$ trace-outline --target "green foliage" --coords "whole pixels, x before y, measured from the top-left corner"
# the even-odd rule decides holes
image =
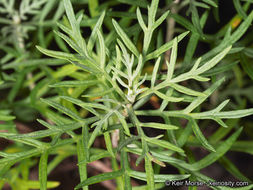
[[[6,17],[0,19],[0,24],[3,25],[0,46],[1,53],[0,66],[0,91],[1,95],[0,108],[0,137],[15,143],[0,151],[0,189],[7,183],[14,189],[39,189],[44,190],[60,186],[59,182],[48,181],[48,176],[66,157],[77,156],[80,182],[74,189],[87,189],[91,185],[112,179],[116,179],[117,189],[147,189],[151,190],[163,188],[166,180],[181,180],[188,179],[207,182],[214,180],[200,172],[217,161],[237,179],[251,182],[225,154],[230,151],[244,152],[252,155],[252,140],[240,140],[240,134],[244,132],[239,119],[253,114],[253,108],[248,108],[244,102],[252,102],[252,88],[247,88],[252,82],[253,77],[252,58],[252,33],[247,34],[253,19],[253,12],[248,12],[251,1],[233,1],[237,15],[215,35],[205,34],[204,27],[212,9],[215,18],[219,20],[218,10],[220,1],[207,0],[197,1],[193,0],[176,3],[169,0],[165,2],[165,8],[159,8],[159,0],[146,1],[120,0],[106,1],[100,5],[98,1],[42,0],[23,0],[17,3],[13,0],[0,0],[0,14]],[[88,177],[89,164],[107,157],[111,161],[112,171]],[[167,19],[174,19],[180,26],[176,31],[172,40],[163,41],[164,37],[170,30],[164,32],[162,26]],[[41,125],[47,129],[22,134],[16,129],[17,121]],[[210,44],[210,50],[201,56],[194,56],[199,41]],[[192,145],[206,150],[207,155],[199,160],[194,157]],[[172,166],[178,170],[178,174],[160,174],[160,167]],[[143,162],[145,172],[136,171],[132,166],[132,154],[137,155],[136,166]],[[111,8],[120,5],[128,6],[129,11],[123,16]],[[38,181],[29,180],[29,172],[35,165],[38,169]],[[94,143],[99,137],[104,140],[106,148],[95,148]],[[146,185],[132,188],[131,179],[144,181]],[[210,136],[205,134],[205,126],[218,126]],[[189,38],[183,60],[181,56],[182,41],[186,42]],[[178,14],[182,7],[186,9],[190,20]],[[87,5],[91,18],[80,7],[75,5]],[[148,134],[147,128],[153,131],[159,129],[159,135]],[[159,108],[153,109],[150,102],[161,104]],[[88,34],[82,27],[89,27],[92,33]],[[229,104],[228,95],[234,98]],[[221,189],[224,187],[212,186],[213,189]],[[199,8],[206,10],[200,15]],[[251,189],[251,185],[243,189]],[[151,117],[145,122],[146,116]]]

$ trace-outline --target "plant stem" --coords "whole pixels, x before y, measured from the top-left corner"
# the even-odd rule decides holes
[[[87,145],[88,137],[88,130],[87,126],[84,126],[82,129],[82,134],[81,139],[79,136],[79,139],[77,141],[77,155],[78,159],[79,167],[80,180],[81,182],[87,179],[87,165],[89,157],[88,149]],[[88,190],[88,186],[86,186],[81,189],[85,190]]]
[[[124,149],[124,147],[121,152],[121,166],[124,171],[123,179],[124,183],[124,190],[129,190],[133,189],[131,187],[131,181],[130,176],[129,176],[127,171],[128,171],[130,167],[129,166],[128,154],[127,153]],[[123,130],[121,130],[120,133],[120,139],[121,141],[125,141],[125,136]]]
[[[170,17],[167,20],[167,24],[166,39],[166,43],[172,40],[173,36],[174,36],[175,28],[175,22],[174,18]],[[171,12],[172,14],[176,14],[178,12],[177,5],[179,2],[179,0],[175,0],[177,1],[174,1],[171,7]],[[168,60],[167,61],[169,62],[171,51],[171,49],[170,49],[165,52],[165,59],[164,61]],[[166,62],[164,62],[164,63],[166,67]]]
[[[117,177],[116,180],[117,186],[117,190],[124,190],[124,184],[122,178],[123,177]],[[118,165],[116,158],[111,158],[112,162],[111,160],[112,165],[112,169],[115,171],[119,170]]]
[[[152,162],[148,156],[150,154],[148,153],[149,149],[147,143],[144,138],[145,136],[144,132],[141,127],[141,123],[140,122],[135,114],[133,109],[132,106],[128,106],[129,110],[129,116],[132,121],[134,125],[136,125],[137,130],[139,135],[141,136],[142,148],[142,156],[145,156],[145,170],[147,173],[147,183],[148,189],[153,190],[155,189],[154,184],[154,173],[152,165]]]
[[[14,15],[12,17],[13,22],[16,29],[17,40],[17,44],[18,48],[21,52],[23,55],[26,51],[25,48],[25,44],[23,36],[22,38],[21,23],[21,19],[15,12]],[[27,79],[28,81],[33,78],[32,73],[28,73],[27,75]],[[29,89],[32,90],[35,86],[34,82],[31,82],[29,85]]]

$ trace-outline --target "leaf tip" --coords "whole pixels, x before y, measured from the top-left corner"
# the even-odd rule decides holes
[[[42,51],[43,48],[38,45],[34,46],[40,51]]]

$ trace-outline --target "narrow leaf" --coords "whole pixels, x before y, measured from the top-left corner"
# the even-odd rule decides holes
[[[82,97],[101,97],[105,95],[109,94],[115,90],[116,89],[111,88],[113,89],[110,89],[103,91],[91,94],[82,95]]]
[[[205,94],[201,92],[195,91],[186,87],[179,85],[175,83],[171,83],[170,86],[171,87],[178,91],[179,92],[189,95],[194,96],[205,96]]]
[[[104,110],[110,111],[112,110],[102,104],[96,103],[89,103],[83,102],[83,101],[76,98],[74,98],[67,96],[60,96],[60,98],[62,98],[75,104],[85,109],[88,107],[101,109]]]
[[[134,6],[145,8],[147,8],[148,4],[149,3],[145,0],[140,1],[132,0],[116,0],[122,3],[128,4]]]
[[[237,12],[240,16],[241,18],[246,19],[247,17],[247,15],[243,9],[243,6],[242,8],[241,4],[239,0],[233,0],[233,3],[235,8]]]
[[[10,121],[15,119],[15,116],[4,115],[0,114],[0,120],[3,121]]]
[[[63,81],[49,85],[49,87],[76,87],[85,86],[87,87],[95,85],[99,83],[99,81],[97,80],[87,80],[79,81],[75,80],[71,81],[70,80],[68,81]]]
[[[46,151],[42,153],[39,164],[39,176],[40,186],[40,190],[47,190],[47,168],[48,156],[48,152]]]
[[[105,69],[106,55],[106,49],[104,40],[103,36],[99,30],[97,33],[99,41],[100,51],[100,56],[99,54],[100,60],[100,67],[103,69]]]
[[[174,70],[176,62],[177,56],[178,41],[177,38],[178,37],[174,38],[173,42],[172,51],[169,64],[168,68],[167,79],[169,81],[170,81],[173,75]]]
[[[142,128],[143,127],[147,127],[161,129],[170,130],[174,130],[178,129],[178,127],[174,125],[166,124],[158,123],[150,122],[148,123],[141,123]]]
[[[243,69],[251,79],[252,81],[253,79],[253,64],[252,64],[253,62],[248,59],[247,56],[242,53],[240,55],[240,62],[243,68]]]
[[[183,100],[183,98],[179,98],[168,96],[158,91],[153,92],[158,96],[164,100],[165,100],[169,102],[179,102]]]
[[[125,118],[120,112],[116,111],[115,112],[115,113],[117,116],[119,120],[123,127],[126,134],[126,135],[131,136],[130,131]]]
[[[193,131],[196,137],[205,148],[207,148],[207,149],[212,151],[215,152],[215,150],[208,142],[199,128],[199,127],[194,119],[192,119],[190,120],[192,127]]]
[[[188,178],[190,175],[191,174],[179,175],[171,175],[167,174],[169,175],[163,174],[165,175],[159,174],[155,174],[154,177],[154,181],[158,183],[158,182],[162,182],[163,183],[168,180],[172,181],[181,180]],[[141,181],[146,181],[146,173],[142,172],[134,171],[135,170],[131,170],[129,171],[128,171],[130,176],[136,179],[143,180]]]
[[[224,142],[217,148],[216,147],[216,152],[214,152],[210,153],[210,154],[199,161],[192,164],[192,169],[193,167],[194,171],[199,171],[201,169],[206,167],[210,165],[220,158],[221,157],[229,150],[240,134],[243,128],[241,128],[238,130],[232,135]]]
[[[147,28],[144,22],[143,18],[141,14],[141,12],[138,6],[136,12],[136,13],[138,21],[141,27],[144,32],[148,29]]]
[[[126,146],[133,143],[133,142],[138,140],[142,137],[138,136],[133,136],[131,137],[130,137],[124,140],[125,141],[120,141],[119,145],[118,146],[117,151],[119,151]]]
[[[156,20],[153,26],[153,29],[155,29],[159,26],[160,26],[163,21],[168,17],[170,10],[166,11],[157,21]]]
[[[253,11],[251,11],[251,12],[248,16],[246,20],[241,24],[240,25],[237,29],[230,37],[227,41],[224,42],[217,46],[213,49],[204,55],[202,58],[204,60],[208,59],[214,55],[221,51],[225,48],[229,46],[239,40],[242,36],[247,30],[250,25],[251,25],[253,18]]]
[[[112,20],[114,26],[116,30],[116,31],[121,38],[122,40],[130,51],[137,57],[139,56],[139,53],[136,47],[132,42],[127,35],[120,26],[115,20]]]
[[[78,26],[75,16],[73,8],[71,4],[71,1],[69,0],[64,0],[64,5],[66,12],[68,18],[72,28],[76,34],[77,32],[78,34],[78,28],[79,30]]]
[[[124,170],[117,170],[119,171],[109,172],[105,173],[94,176],[91,177],[84,181],[83,181],[75,187],[75,189],[79,189],[85,186],[86,186],[97,183],[108,180],[113,179],[114,179],[123,175],[124,174]]]
[[[90,51],[92,51],[93,48],[98,34],[98,32],[100,29],[104,19],[105,15],[105,11],[103,11],[96,24],[92,31],[92,32],[87,45],[87,49]]]
[[[177,152],[184,153],[184,150],[172,144],[167,141],[163,140],[157,140],[159,139],[145,137],[145,140],[150,143],[153,144],[157,145],[164,148],[172,150]]]
[[[72,59],[70,60],[75,59],[74,55],[69,53],[60,52],[58,51],[48,50],[43,48],[39,46],[36,46],[37,49],[41,52],[48,56],[54,57],[55,58],[67,60]]]
[[[190,4],[191,16],[192,14],[191,19],[193,24],[200,36],[203,36],[203,32],[200,24],[200,20],[197,8],[196,7],[194,4]]]
[[[106,146],[108,152],[110,153],[111,157],[115,158],[115,156],[112,145],[111,137],[109,132],[104,132],[104,138]]]
[[[199,74],[203,73],[208,70],[215,66],[220,60],[224,58],[227,53],[229,52],[232,47],[233,46],[229,46],[220,53],[200,67],[194,72],[195,75],[199,75]]]
[[[77,43],[76,43],[70,38],[64,34],[60,32],[56,31],[53,31],[61,38],[73,49],[78,53],[84,56],[85,55],[82,51],[82,50]]]
[[[204,90],[204,94],[207,96],[200,96],[196,98],[193,102],[182,111],[185,113],[190,113],[192,111],[207,99],[221,84],[225,79],[223,78],[217,81],[209,88],[205,91]]]
[[[61,112],[69,116],[70,117],[79,121],[80,121],[84,120],[76,114],[74,112],[67,108],[57,103],[50,100],[45,99],[41,99],[41,101],[51,106]]]
[[[158,57],[163,53],[170,49],[173,45],[173,41],[170,41],[163,45],[162,46],[151,53],[150,53],[146,56],[145,61],[147,61]],[[190,32],[185,32],[181,34],[177,37],[178,42],[179,42]]]
[[[151,87],[152,89],[155,85],[156,79],[157,81],[157,74],[160,64],[161,57],[159,57],[156,62],[152,73],[151,83]]]
[[[240,110],[232,111],[227,111],[216,113],[213,115],[216,117],[229,119],[229,118],[233,119],[238,118],[246,117],[250,115],[253,115],[253,108],[249,109]]]
[[[217,8],[218,7],[216,3],[212,0],[201,0],[204,2],[208,4],[212,5],[212,6]]]

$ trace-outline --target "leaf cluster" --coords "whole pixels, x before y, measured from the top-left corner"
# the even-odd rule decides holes
[[[211,11],[215,18],[219,21],[218,8],[218,1],[208,0],[197,1],[189,0],[177,4],[168,0],[164,8],[159,8],[159,0],[145,1],[121,0],[107,1],[99,5],[98,1],[73,1],[67,0],[59,1],[23,0],[16,11],[13,0],[0,0],[0,13],[7,15],[6,19],[0,18],[0,22],[6,25],[2,31],[7,31],[11,28],[12,33],[3,35],[8,39],[0,42],[0,49],[4,52],[0,62],[1,70],[0,90],[7,92],[0,104],[0,121],[0,137],[14,142],[14,146],[11,146],[0,152],[0,188],[7,182],[14,189],[21,187],[25,189],[45,189],[58,187],[59,183],[55,181],[48,181],[48,175],[65,159],[71,156],[77,156],[80,182],[75,188],[87,189],[90,185],[115,178],[118,189],[132,189],[131,179],[145,181],[146,184],[135,189],[156,189],[163,188],[166,180],[180,180],[215,181],[209,177],[201,173],[201,169],[208,167],[215,162],[219,162],[229,172],[240,180],[251,181],[224,155],[231,150],[252,154],[252,142],[238,140],[243,128],[239,126],[239,119],[253,114],[253,108],[247,108],[245,101],[252,101],[251,88],[239,89],[252,81],[252,68],[250,64],[252,49],[248,41],[252,34],[246,34],[253,20],[253,12],[248,12],[251,1],[232,1],[238,14],[223,28],[215,35],[205,34],[204,28]],[[105,158],[110,158],[113,171],[89,177],[86,169],[90,163]],[[162,25],[167,19],[172,19],[181,26],[173,39],[164,42]],[[24,122],[34,121],[45,129],[23,134],[16,131],[15,118]],[[212,49],[199,57],[194,56],[199,42],[209,43]],[[197,161],[190,148],[192,145],[205,149],[209,154]],[[145,173],[131,168],[132,154],[137,155],[136,165],[144,162]],[[205,135],[203,124],[211,125],[213,120],[218,128],[211,136]],[[39,180],[34,182],[29,179],[29,170],[38,164]],[[171,165],[177,169],[178,174],[160,174],[160,169]],[[122,14],[109,8],[125,3],[130,10]],[[180,41],[188,39],[183,60],[179,60]],[[178,11],[186,7],[190,20],[170,10],[173,6]],[[104,139],[106,148],[96,148],[92,145],[100,136]],[[89,15],[82,11],[77,12],[74,5],[89,5]],[[30,29],[34,29],[34,40],[27,44],[25,39]],[[160,107],[154,110],[149,104],[155,99],[159,100]],[[147,129],[163,131],[156,136],[148,134]],[[229,102],[228,96],[235,96],[236,102]],[[90,35],[84,34],[87,26],[91,29]],[[236,75],[236,82],[226,82]],[[213,186],[212,189],[224,189],[224,187]],[[243,83],[243,69],[247,78]],[[242,24],[235,26],[235,21],[239,20]],[[204,9],[203,15],[199,13],[199,8]],[[252,189],[251,184],[243,189]],[[228,84],[228,90],[221,88]],[[246,96],[248,100],[243,100],[241,96]],[[164,55],[170,52],[169,59]],[[153,118],[161,118],[159,122]],[[211,106],[205,103],[212,102]],[[150,121],[145,119],[150,116]],[[53,159],[48,161],[53,154]],[[150,106],[146,110],[145,105]]]

